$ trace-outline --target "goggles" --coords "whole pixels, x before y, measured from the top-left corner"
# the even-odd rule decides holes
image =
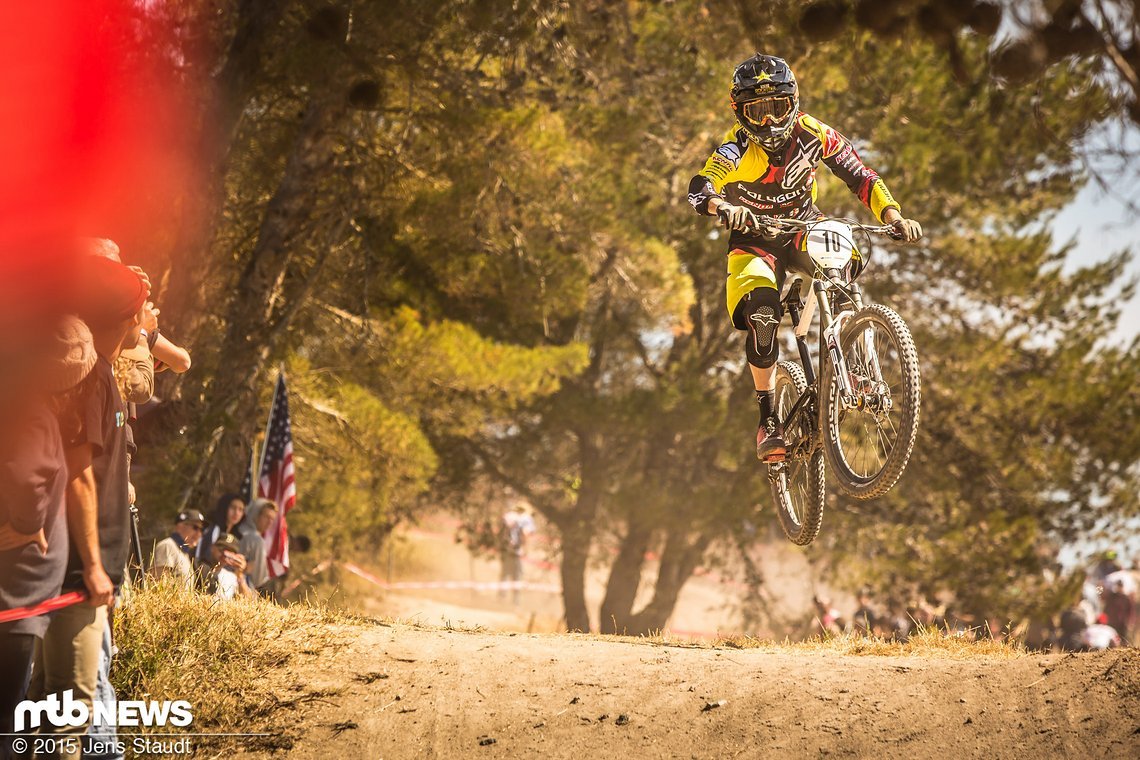
[[[753,125],[762,126],[773,124],[778,124],[786,120],[791,114],[794,106],[792,97],[787,96],[764,98],[749,101],[742,104],[741,109],[742,116]]]

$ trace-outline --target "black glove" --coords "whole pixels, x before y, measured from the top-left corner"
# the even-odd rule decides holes
[[[727,203],[721,203],[718,207],[716,212],[723,222],[726,228],[733,231],[745,232],[756,229],[759,225],[758,216],[748,208]]]

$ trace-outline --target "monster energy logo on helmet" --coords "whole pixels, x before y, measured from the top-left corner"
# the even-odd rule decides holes
[[[731,93],[731,104],[736,117],[749,139],[770,152],[778,150],[785,144],[793,129],[799,108],[798,84],[788,64],[781,58],[758,53],[737,66],[734,72]]]

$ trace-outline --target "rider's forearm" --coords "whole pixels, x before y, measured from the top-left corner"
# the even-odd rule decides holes
[[[833,130],[830,133],[836,144],[836,148],[834,152],[824,157],[823,161],[835,176],[842,180],[879,221],[886,223],[884,215],[890,208],[898,209],[899,205],[882,179],[874,170],[866,166],[859,157],[852,144],[843,136]]]
[[[883,180],[876,175],[870,185],[868,195],[865,203],[872,212],[882,223],[889,224],[896,218],[901,218],[901,213],[899,205],[895,200]],[[892,218],[888,218],[888,214],[893,214]]]
[[[711,216],[715,215],[717,206],[724,201],[724,197],[717,193],[710,179],[701,174],[697,174],[691,179],[688,190],[688,201],[699,214]]]

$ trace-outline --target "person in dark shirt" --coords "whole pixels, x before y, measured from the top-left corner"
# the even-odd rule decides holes
[[[75,411],[81,425],[78,434],[64,439],[68,473],[66,509],[71,548],[63,590],[86,590],[89,602],[65,608],[54,614],[36,654],[29,696],[37,700],[69,690],[90,709],[97,685],[104,634],[116,587],[122,582],[130,545],[126,434],[126,409],[115,382],[112,365],[124,345],[135,346],[149,289],[146,279],[119,263],[100,257],[89,257],[80,261],[79,281],[85,286],[77,312],[90,328],[98,357],[92,375],[90,393],[81,399]],[[87,725],[50,728],[54,734],[81,738],[87,731]],[[77,747],[79,742],[58,742],[64,750]],[[59,756],[74,757],[78,754],[61,751]]]
[[[5,428],[0,435],[0,611],[34,607],[59,595],[68,555],[68,534],[64,511],[67,468],[57,410],[68,403],[68,394],[82,393],[84,381],[94,367],[96,356],[90,332],[77,318],[63,318],[50,335],[44,335],[42,356],[44,369],[38,385],[42,392],[4,405]],[[0,758],[8,758],[15,707],[26,695],[36,643],[43,637],[49,622],[47,615],[31,615],[0,624]]]
[[[1125,592],[1123,581],[1117,581],[1110,590],[1105,593],[1103,606],[1107,624],[1114,628],[1125,642],[1130,640],[1134,614],[1134,604]]]
[[[1060,648],[1064,651],[1083,651],[1087,648],[1082,637],[1088,626],[1088,621],[1077,603],[1063,611],[1060,620]]]

